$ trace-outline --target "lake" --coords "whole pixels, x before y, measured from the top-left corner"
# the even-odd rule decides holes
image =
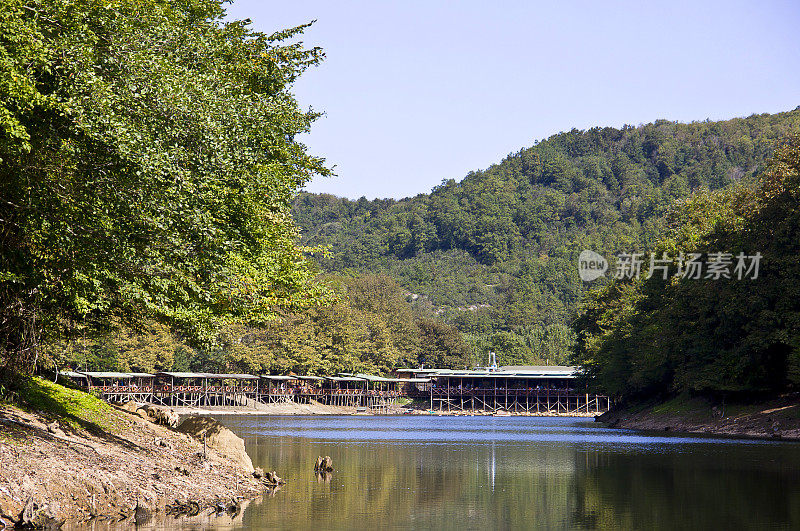
[[[258,529],[617,529],[800,529],[800,443],[645,433],[605,428],[589,419],[552,417],[342,416],[217,416],[244,439],[255,466],[277,471],[288,483],[272,496],[264,496],[250,503],[231,527]],[[336,470],[326,478],[314,474],[313,465],[319,455],[331,455]]]

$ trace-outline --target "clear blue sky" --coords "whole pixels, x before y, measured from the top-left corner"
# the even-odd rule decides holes
[[[568,2],[410,1],[237,0],[227,9],[231,18],[251,18],[255,29],[268,32],[318,19],[302,40],[308,45],[321,45],[328,55],[324,64],[305,73],[294,88],[301,105],[326,112],[303,140],[314,154],[325,157],[339,176],[313,180],[306,189],[349,197],[404,197],[426,192],[446,178],[460,180],[471,170],[482,169],[535,141],[567,129],[647,123],[659,118],[683,121],[718,119],[789,110],[800,105],[800,1],[725,1],[623,2],[572,1]]]

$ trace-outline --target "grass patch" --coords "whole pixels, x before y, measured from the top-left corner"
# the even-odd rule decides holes
[[[635,414],[640,413],[648,415],[679,418],[695,422],[705,422],[715,419],[735,419],[759,414],[771,408],[775,409],[772,415],[776,417],[793,418],[800,418],[800,404],[785,400],[774,399],[767,399],[745,400],[740,397],[734,397],[724,400],[701,396],[693,396],[688,393],[683,393],[663,401],[648,400],[627,405],[624,409],[626,414]]]
[[[630,414],[639,413],[644,411],[658,404],[658,403],[652,400],[646,401],[637,401],[624,404],[623,408],[626,412]]]
[[[409,403],[413,405],[416,408],[427,409],[430,407],[430,403],[428,399],[421,398],[417,397],[417,398],[410,399]]]
[[[709,406],[703,399],[691,398],[684,394],[681,394],[664,402],[657,404],[652,408],[652,412],[658,414],[675,414],[682,415],[688,413],[694,412],[703,407],[708,408]]]
[[[412,403],[412,399],[408,397],[398,397],[397,400],[397,405],[401,406],[405,406]]]
[[[30,377],[18,382],[16,392],[18,396],[18,404],[26,410],[43,414],[75,429],[83,428],[89,431],[117,431],[116,415],[112,406],[88,393],[56,384],[38,377]]]
[[[651,414],[658,415],[677,417],[695,421],[705,421],[713,418],[712,405],[707,399],[700,397],[692,397],[684,393],[652,407]]]

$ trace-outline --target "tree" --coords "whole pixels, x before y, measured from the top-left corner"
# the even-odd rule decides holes
[[[42,348],[42,355],[58,367],[72,367],[84,370],[102,370],[148,372],[176,369],[176,358],[182,369],[188,369],[188,364],[183,362],[185,358],[196,354],[165,326],[151,321],[144,321],[138,328],[134,329],[118,325],[113,332],[94,336],[49,344]]]
[[[0,15],[0,342],[3,364],[14,370],[33,370],[40,341],[108,328],[114,322],[135,323],[150,315],[181,330],[198,344],[211,343],[216,323],[267,320],[278,311],[299,310],[325,294],[313,280],[315,272],[305,258],[289,210],[295,191],[314,174],[329,174],[321,159],[311,156],[294,135],[307,131],[318,113],[300,110],[289,90],[294,79],[323,58],[322,50],[284,42],[301,34],[305,25],[269,35],[251,31],[244,22],[226,22],[221,0],[121,0],[112,4],[87,0],[1,0]]]
[[[385,273],[413,294],[414,300],[426,303],[436,318],[458,327],[474,350],[477,363],[485,363],[485,351],[496,350],[499,360],[516,363],[565,363],[576,338],[567,329],[586,290],[594,286],[580,281],[575,264],[581,251],[588,248],[608,257],[623,252],[653,249],[671,230],[669,215],[676,201],[697,200],[703,193],[753,184],[780,140],[800,127],[800,109],[783,113],[757,115],[718,122],[679,123],[662,120],[637,127],[599,128],[561,133],[519,151],[481,171],[469,172],[461,181],[447,180],[428,193],[391,202],[361,199],[357,201],[302,193],[293,208],[308,245],[329,245],[332,251],[318,261],[323,271],[366,274]],[[711,215],[720,203],[712,201]]]
[[[691,279],[676,277],[617,281],[591,294],[575,324],[578,337],[575,358],[597,388],[621,398],[687,392],[709,395],[771,393],[800,389],[800,267],[797,258],[800,253],[800,135],[795,134],[779,149],[757,183],[699,193],[679,204],[668,218],[669,231],[654,249],[656,256],[700,253],[706,273],[714,255],[727,252],[731,262],[725,276]],[[740,259],[749,268],[758,256],[758,273],[735,270]]]
[[[457,329],[445,323],[433,319],[425,318],[418,322],[422,346],[419,357],[419,364],[427,367],[460,369],[468,367],[470,351]]]

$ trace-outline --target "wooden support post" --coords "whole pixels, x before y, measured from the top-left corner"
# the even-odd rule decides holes
[[[447,397],[446,395],[447,400],[447,404],[448,408],[447,409],[449,413],[450,409],[450,379],[448,376],[447,381]]]
[[[487,410],[492,412],[496,411],[498,405],[497,388],[497,379],[492,379],[493,387],[490,393],[487,393],[487,396],[491,396],[491,400],[486,400]]]
[[[547,404],[546,403],[547,412],[549,413],[551,408],[550,407],[550,400],[549,385],[546,390]]]

